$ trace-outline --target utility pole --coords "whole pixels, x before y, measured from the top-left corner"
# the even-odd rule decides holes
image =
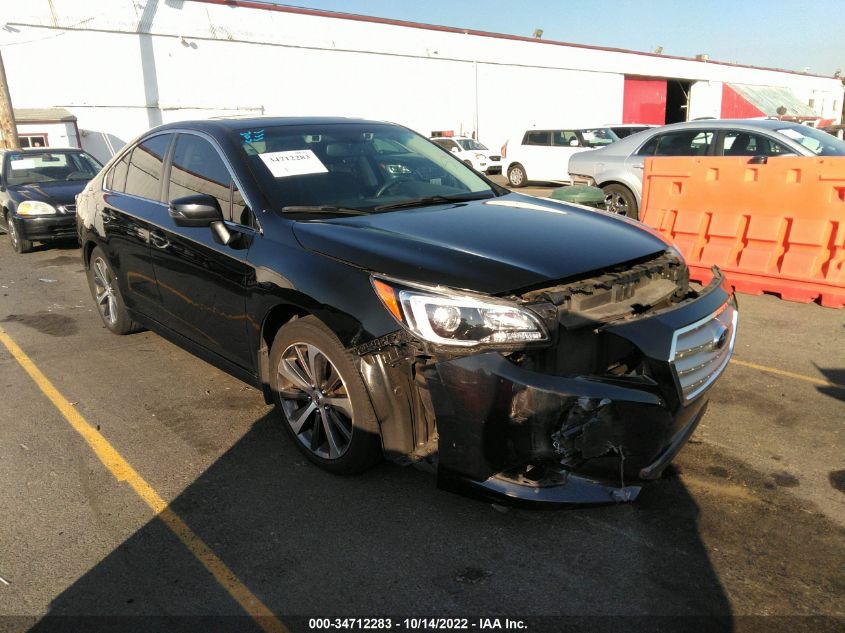
[[[20,149],[20,144],[9,90],[2,58],[2,53],[0,53],[0,130],[3,136],[3,141],[6,147],[10,149]]]

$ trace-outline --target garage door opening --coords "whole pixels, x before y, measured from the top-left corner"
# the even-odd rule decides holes
[[[682,80],[671,79],[667,81],[666,97],[665,124],[687,121],[688,117],[689,98],[691,82]]]

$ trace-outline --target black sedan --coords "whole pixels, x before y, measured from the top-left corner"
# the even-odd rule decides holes
[[[0,227],[7,232],[13,249],[20,254],[31,250],[34,241],[47,242],[76,237],[75,220],[75,197],[100,170],[102,166],[97,160],[82,150],[74,149],[40,149],[9,150],[0,153]]]
[[[325,118],[261,118],[177,123],[155,128],[130,144],[80,194],[77,225],[90,287],[105,326],[118,335],[147,326],[261,390],[297,446],[314,463],[335,473],[358,473],[383,457],[436,469],[440,486],[496,498],[551,503],[597,503],[634,499],[642,481],[658,477],[703,418],[709,391],[731,357],[738,316],[732,292],[719,271],[705,289],[692,290],[681,254],[642,225],[618,216],[508,192],[467,167],[448,152],[406,128],[380,122]]]

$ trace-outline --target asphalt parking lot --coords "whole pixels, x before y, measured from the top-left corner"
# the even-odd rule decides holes
[[[845,312],[768,297],[740,296],[741,321],[734,361],[713,392],[708,415],[665,478],[644,489],[635,504],[549,511],[509,510],[436,490],[432,474],[385,464],[357,478],[338,478],[310,466],[290,443],[259,393],[150,332],[117,338],[103,328],[91,301],[78,250],[72,245],[41,247],[28,255],[15,255],[2,235],[0,251],[0,467],[0,630],[72,630],[77,616],[115,616],[112,630],[150,630],[148,621],[128,616],[179,616],[160,630],[308,630],[306,617],[433,616],[530,616],[529,630],[656,630],[654,616],[677,616],[682,630],[757,631],[839,631],[845,619]],[[546,196],[551,188],[537,187],[524,192]],[[572,620],[543,621],[542,616],[574,616]],[[243,604],[252,605],[257,618],[246,618]],[[638,616],[579,620],[575,616]],[[199,616],[242,616],[205,621]]]

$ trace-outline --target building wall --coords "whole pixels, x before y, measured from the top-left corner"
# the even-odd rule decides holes
[[[555,43],[491,37],[481,34],[422,28],[179,0],[3,0],[3,18],[10,29],[0,30],[0,42],[15,107],[65,107],[77,116],[84,147],[103,160],[148,127],[170,121],[235,114],[316,115],[356,116],[395,121],[427,135],[433,130],[477,131],[481,140],[494,148],[531,126],[595,125],[622,121],[624,75],[680,78],[695,81],[692,112],[709,111],[718,85],[721,101],[721,82],[787,86],[807,102],[811,97],[820,116],[839,120],[843,89],[836,79],[608,50],[559,45]]]
[[[723,83],[718,81],[698,81],[693,83],[690,89],[690,100],[688,112],[688,119],[692,120],[700,118],[720,118],[723,89]]]

